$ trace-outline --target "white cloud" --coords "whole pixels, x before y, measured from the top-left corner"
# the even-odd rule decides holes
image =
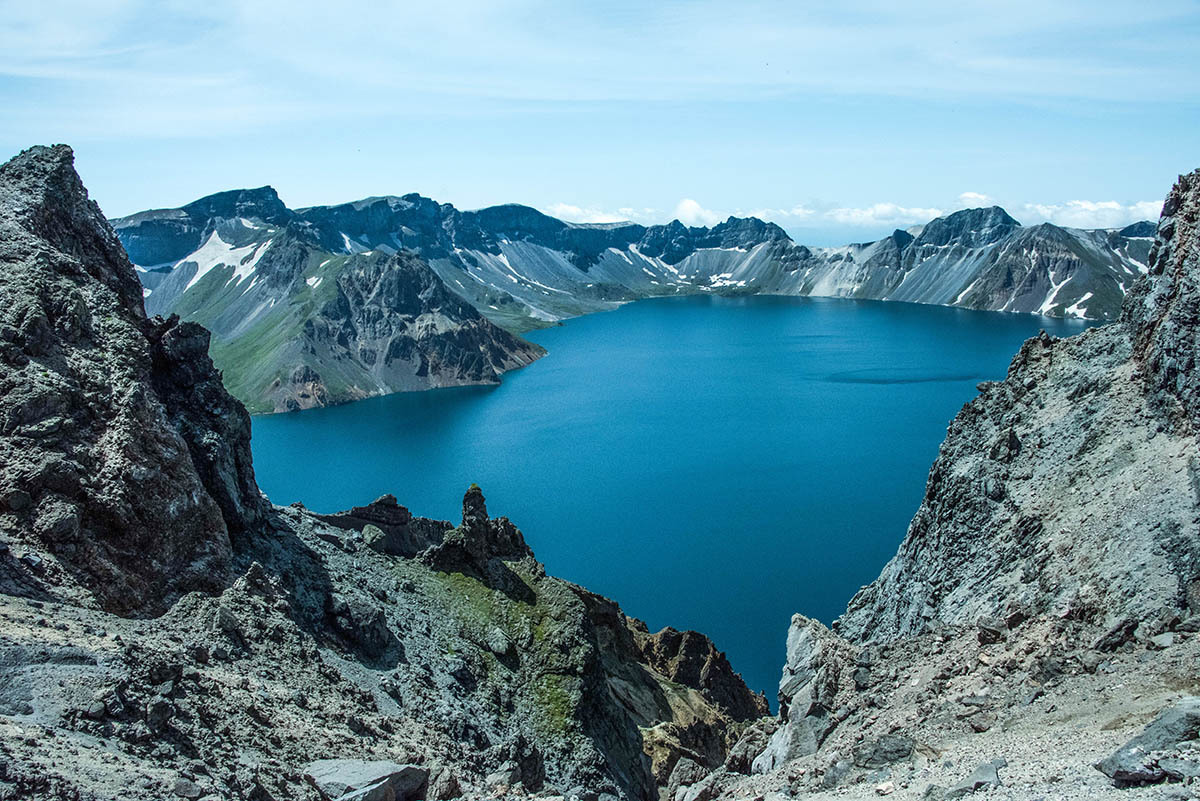
[[[735,216],[748,217],[755,217],[764,220],[787,224],[809,219],[818,213],[814,210],[804,205],[796,205],[788,209],[776,208],[761,208],[748,211],[737,211]]]
[[[825,218],[835,223],[852,226],[908,225],[927,222],[936,217],[943,215],[943,211],[937,208],[905,207],[894,203],[884,202],[861,208],[835,208],[825,212]]]
[[[724,218],[721,214],[705,208],[695,200],[688,198],[681,199],[675,209],[675,218],[689,226],[711,226],[720,222]]]
[[[1090,229],[1095,228],[1117,228],[1142,220],[1156,221],[1161,213],[1162,201],[1141,201],[1125,204],[1115,201],[1070,200],[1063,203],[1051,204],[1041,204],[1027,203],[1022,206],[1017,216],[1026,224],[1048,222],[1061,226]]]
[[[958,200],[961,206],[965,208],[972,208],[993,205],[994,201],[990,196],[982,193],[968,191],[962,193],[958,196]]]
[[[550,205],[543,210],[546,214],[565,221],[581,223],[603,223],[620,222],[630,220],[633,215],[626,212],[633,212],[633,209],[621,209],[614,213],[591,207],[586,208],[575,205],[559,202]]]

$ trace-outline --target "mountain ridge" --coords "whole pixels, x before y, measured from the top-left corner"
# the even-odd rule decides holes
[[[1025,228],[998,206],[957,211],[930,221],[913,234],[899,229],[881,240],[820,249],[797,243],[778,225],[753,217],[731,217],[711,227],[690,227],[677,220],[657,225],[622,222],[594,225],[565,222],[526,205],[504,204],[466,212],[415,193],[374,197],[328,206],[308,206],[288,212],[309,225],[330,253],[409,248],[425,259],[446,283],[494,321],[516,332],[643,297],[703,292],[826,295],[919,302],[1098,319],[1116,319],[1125,286],[1140,274],[1148,247],[1145,226],[1090,230],[1062,228],[1049,223]],[[153,222],[181,210],[164,210],[115,219],[113,224],[138,259]],[[1059,254],[1054,263],[1029,264],[1029,251],[1001,259],[992,252],[997,244],[1020,234]],[[979,282],[996,286],[997,292],[980,295],[968,291]],[[180,209],[200,209],[207,198]]]

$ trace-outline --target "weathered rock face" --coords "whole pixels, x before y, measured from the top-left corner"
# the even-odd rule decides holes
[[[299,363],[290,373],[291,380],[275,380],[263,390],[274,411],[294,410],[386,393],[450,386],[499,383],[502,373],[527,365],[545,353],[541,348],[497,327],[447,288],[426,264],[408,252],[389,255],[382,252],[350,258],[336,277],[336,291],[314,314],[306,318],[295,342],[289,343],[281,357],[286,364]]]
[[[1200,205],[1200,172],[1182,178],[1167,200],[1149,275],[1131,292],[1121,323],[1061,341],[1042,335],[1026,342],[1012,363],[1006,381],[980,385],[981,394],[955,417],[929,476],[925,498],[898,553],[875,582],[857,594],[835,629],[852,640],[882,641],[915,635],[933,625],[972,623],[983,617],[1053,613],[1111,625],[1153,617],[1164,609],[1197,612],[1195,586],[1200,582],[1200,472],[1195,433],[1200,407],[1195,370],[1197,323],[1200,319],[1200,253],[1197,246],[1197,209]]]
[[[1152,398],[1176,422],[1189,424],[1193,432],[1200,421],[1200,374],[1197,370],[1198,337],[1200,333],[1200,170],[1181,177],[1165,202],[1149,261],[1149,278],[1135,287],[1123,309],[1122,319],[1132,330],[1135,357],[1143,364]],[[1164,394],[1178,401],[1178,411],[1165,401]]]
[[[708,637],[695,631],[678,631],[672,628],[667,628],[657,633],[637,637],[639,647],[648,665],[660,674],[671,680],[687,686],[701,688],[705,695],[728,710],[737,720],[751,720],[767,714],[768,707],[764,696],[749,692],[739,676],[733,670],[724,653],[719,651]]]
[[[11,550],[0,559],[0,581],[6,591],[87,600],[121,613],[156,613],[188,589],[216,587],[222,581],[237,537],[262,520],[263,506],[250,465],[248,416],[225,392],[206,354],[207,334],[199,327],[146,319],[135,273],[111,229],[75,174],[71,149],[60,146],[27,150],[0,168],[0,488],[0,527]]]
[[[781,725],[751,766],[754,773],[765,773],[799,757],[814,754],[837,724],[838,695],[843,683],[843,675],[853,663],[854,655],[850,646],[831,633],[819,622],[795,614],[788,633],[787,644],[787,659],[779,687],[780,717]]]

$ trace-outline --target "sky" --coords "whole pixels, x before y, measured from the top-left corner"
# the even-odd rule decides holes
[[[270,184],[292,208],[415,191],[464,209],[517,201],[570,221],[717,222],[732,214],[770,218],[803,243],[820,245],[872,239],[960,208],[998,203],[1026,225],[1043,221],[1080,227],[1113,227],[1156,216],[1175,177],[1200,165],[1200,0],[1161,0],[1137,4],[1104,0],[927,1],[625,2],[553,0],[402,2],[43,0],[35,4],[4,0],[0,23],[0,157],[34,144],[68,142],[94,199],[113,218],[147,208],[177,206],[218,190]]]

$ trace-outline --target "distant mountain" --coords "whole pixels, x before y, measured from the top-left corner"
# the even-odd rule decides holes
[[[220,193],[178,209],[145,212],[120,220],[122,242],[139,269],[148,313],[174,313],[213,330],[212,355],[230,391],[253,411],[279,411],[313,407],[397,391],[497,382],[504,371],[529,364],[545,351],[494,325],[442,282],[426,263],[409,252],[397,253],[395,249],[325,249],[318,229],[285,207],[271,188]]]
[[[1025,228],[999,207],[964,210],[873,242],[814,249],[797,244],[777,225],[754,218],[731,218],[715,226],[568,223],[516,204],[465,212],[416,194],[370,198],[346,204],[289,210],[270,187],[220,193],[176,209],[143,212],[112,222],[147,288],[146,309],[199,321],[214,331],[213,355],[233,393],[254,409],[286,409],[392,391],[495,380],[499,373],[537,358],[538,348],[493,329],[476,312],[514,334],[641,298],[690,294],[774,294],[879,299],[1107,320],[1116,318],[1127,287],[1144,271],[1154,226],[1142,222],[1120,230],[1079,230],[1045,224]]]

